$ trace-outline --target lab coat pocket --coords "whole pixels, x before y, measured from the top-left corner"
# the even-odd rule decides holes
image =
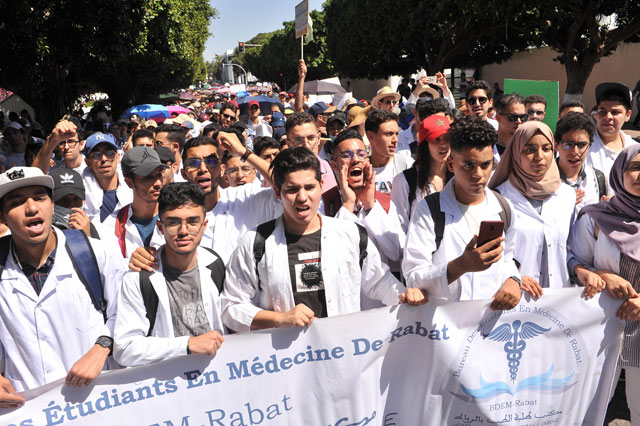
[[[80,331],[86,331],[90,330],[100,323],[101,323],[101,315],[96,310],[86,290],[85,290],[72,293],[73,301],[73,310],[74,312],[76,329]]]

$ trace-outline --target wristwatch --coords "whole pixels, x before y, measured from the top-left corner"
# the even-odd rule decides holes
[[[105,336],[99,336],[95,343],[96,344],[102,347],[110,349],[110,351],[109,355],[111,355],[113,351],[113,340],[111,337]]]
[[[522,288],[522,283],[521,279],[516,276],[511,276],[510,278],[518,283],[518,284],[520,288],[521,290]]]
[[[251,149],[245,147],[245,152],[240,158],[240,159],[242,162],[246,162],[246,161],[250,155],[254,153]]]

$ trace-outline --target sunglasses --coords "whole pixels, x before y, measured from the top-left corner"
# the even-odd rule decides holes
[[[581,152],[590,147],[591,143],[589,142],[585,142],[565,141],[560,141],[559,144],[562,149],[566,151],[569,151],[574,149],[574,147],[577,147],[579,152]]]
[[[468,103],[472,105],[474,105],[478,102],[482,105],[488,101],[488,98],[483,96],[479,97],[471,97],[467,98]]]
[[[200,169],[203,163],[208,168],[215,168],[219,164],[219,160],[218,156],[214,155],[209,156],[202,159],[198,158],[192,158],[185,160],[184,164],[186,169],[194,170],[195,169]]]
[[[89,153],[87,157],[91,160],[96,161],[97,161],[101,160],[104,155],[108,159],[106,160],[112,161],[116,156],[116,151],[109,150],[111,151],[109,151],[104,152],[96,151]]]
[[[386,105],[394,105],[398,104],[398,101],[396,100],[387,100],[383,102]]]
[[[528,114],[524,114],[506,113],[501,113],[498,115],[505,116],[506,116],[509,121],[511,122],[515,122],[519,120],[522,122],[524,122],[528,121]]]
[[[225,113],[223,113],[222,116],[227,119],[231,121],[232,122],[234,122],[238,119],[234,116],[232,116]]]
[[[539,110],[528,109],[527,112],[528,115],[536,115],[543,116],[545,113],[545,111]]]

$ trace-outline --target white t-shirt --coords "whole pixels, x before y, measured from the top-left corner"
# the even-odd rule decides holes
[[[476,205],[466,205],[456,201],[463,215],[463,218],[467,225],[470,235],[478,235],[481,222],[486,215],[485,211],[486,207],[484,202]]]
[[[373,169],[376,173],[375,182],[377,191],[390,194],[394,177],[413,165],[414,160],[405,150],[399,153],[396,153],[390,162],[384,166],[380,167],[373,167]]]

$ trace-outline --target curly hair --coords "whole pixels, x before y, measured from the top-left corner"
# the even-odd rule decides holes
[[[447,134],[449,137],[451,150],[459,152],[467,148],[475,148],[482,149],[488,146],[492,146],[496,144],[498,140],[497,132],[492,125],[476,116],[466,116],[453,122]]]
[[[568,113],[559,120],[556,125],[556,129],[554,137],[556,141],[560,141],[565,133],[575,130],[582,130],[587,132],[590,140],[593,140],[596,126],[594,120],[589,115],[573,111]]]

